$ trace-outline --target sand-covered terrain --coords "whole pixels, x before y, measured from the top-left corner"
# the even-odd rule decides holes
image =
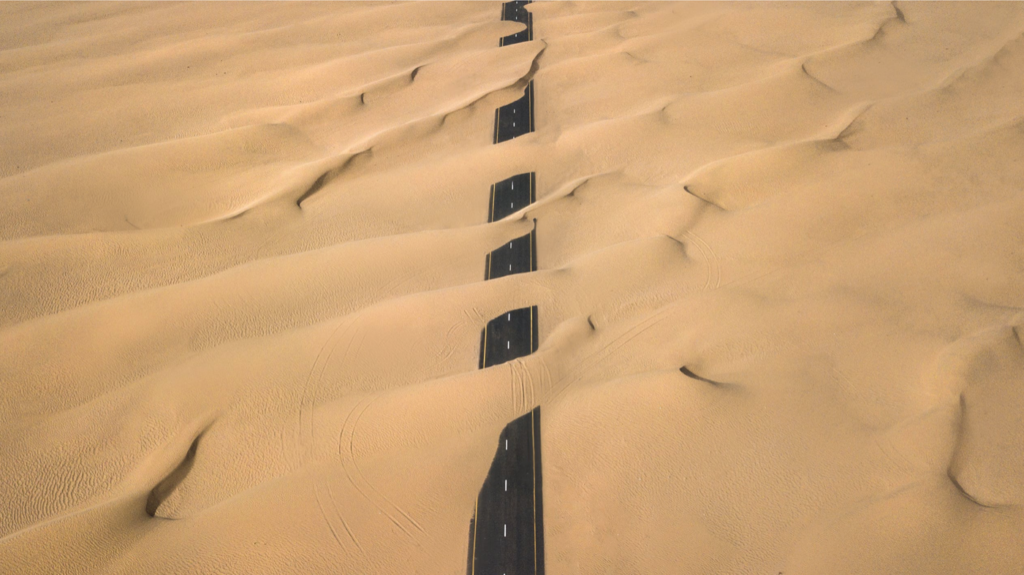
[[[460,574],[466,571],[467,527],[504,425],[541,405],[547,574],[1024,574],[1024,5],[992,3],[532,3],[534,40],[499,48],[499,39],[524,27],[500,20],[500,3],[0,4],[0,573]],[[539,350],[509,363],[478,370],[481,328],[506,309],[539,306]],[[485,254],[532,229],[536,218],[537,270],[484,282]],[[521,172],[536,172],[536,204],[488,225],[489,185]],[[534,81],[535,132],[494,145],[495,109],[519,98]]]

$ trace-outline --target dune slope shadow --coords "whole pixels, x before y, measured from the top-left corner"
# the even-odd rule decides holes
[[[686,366],[682,366],[679,371],[684,375],[690,378],[710,384],[717,387],[725,387],[729,385],[729,384],[713,380],[697,375]]]
[[[201,432],[193,441],[181,462],[172,471],[151,490],[146,503],[146,512],[150,517],[166,519],[170,516],[158,515],[159,508],[188,475],[194,465],[195,457],[199,442],[203,434]]]

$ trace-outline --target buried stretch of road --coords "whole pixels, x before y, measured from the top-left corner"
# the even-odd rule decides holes
[[[533,83],[531,79],[527,84],[522,97],[515,101],[499,108],[495,112],[495,124],[493,138],[495,144],[503,142],[533,131],[534,127],[533,98]],[[526,24],[526,30],[504,37],[500,41],[501,47],[521,42],[533,40],[532,15],[524,7],[530,2],[516,1],[503,4],[502,11],[502,20],[513,21]]]
[[[467,575],[544,574],[544,545],[541,449],[541,411],[538,407],[510,422],[500,434],[495,456],[477,499],[470,524]],[[507,311],[489,321],[481,333],[479,368],[484,369],[532,354],[538,347],[539,320],[537,305]],[[537,270],[536,219],[534,230],[494,248],[485,258],[485,281],[519,273],[529,273]],[[514,175],[491,186],[487,222],[496,222],[529,206],[536,200],[536,176],[533,171]],[[496,110],[493,142],[497,145],[533,131],[533,82],[529,81],[521,98]],[[528,2],[516,1],[502,4],[502,19],[526,24],[526,30],[501,38],[500,46],[533,40],[532,15],[524,8]]]

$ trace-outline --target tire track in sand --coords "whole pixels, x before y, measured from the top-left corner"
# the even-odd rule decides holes
[[[360,494],[371,503],[400,530],[404,533],[419,547],[424,548],[417,536],[413,534],[413,530],[417,531],[422,535],[427,535],[422,527],[409,514],[374,487],[373,483],[367,480],[359,468],[355,455],[354,448],[355,433],[361,418],[369,408],[381,395],[363,397],[346,416],[339,434],[338,447],[338,452],[347,479]]]
[[[353,321],[342,318],[321,346],[303,385],[299,403],[296,434],[297,442],[302,457],[306,462],[314,457],[314,411],[316,399],[316,390],[330,361],[339,339],[345,335],[353,325]]]
[[[297,436],[300,451],[307,462],[315,456],[315,429],[314,414],[316,399],[316,392],[334,353],[342,339],[349,334],[356,322],[342,318],[321,346],[304,383],[298,409]],[[312,477],[314,496],[321,515],[335,541],[346,555],[351,554],[351,549],[344,543],[339,533],[343,529],[358,551],[365,556],[365,551],[349,526],[335,499],[329,484],[324,484],[314,473]],[[326,490],[331,502],[334,520],[325,510],[321,494],[322,489]],[[346,357],[354,337],[350,337],[345,353]],[[341,528],[336,524],[339,520],[341,524]]]
[[[695,233],[689,230],[684,233],[684,236],[690,238],[701,253],[702,256],[705,261],[707,275],[704,290],[717,289],[721,286],[721,276],[720,261],[717,255],[708,243]]]
[[[343,516],[340,512],[329,485],[325,486],[321,486],[320,482],[314,477],[313,485],[314,493],[318,507],[322,517],[327,524],[330,531],[335,541],[344,553],[349,554],[350,550],[343,542],[339,535],[339,531],[330,517],[326,512],[320,494],[320,488],[324,487],[327,491],[334,509],[334,514],[341,522],[343,528],[360,553],[365,556],[365,552],[349,527]]]

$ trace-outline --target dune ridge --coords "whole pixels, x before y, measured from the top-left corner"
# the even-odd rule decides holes
[[[452,573],[465,567],[467,523],[504,424],[542,405],[546,567],[549,573],[1020,573],[1024,535],[1023,389],[1024,231],[1022,69],[1024,10],[1004,3],[532,3],[534,41],[498,48],[499,39],[523,28],[501,20],[498,2],[230,4],[66,3],[0,5],[0,549],[0,571],[16,573]],[[478,371],[479,330],[498,313],[535,304],[540,308],[540,348],[530,356]],[[483,281],[485,254],[535,228],[539,271]],[[490,184],[526,171],[536,172],[537,202],[502,220],[486,224]],[[493,145],[494,109],[518,99],[534,80],[535,132]]]

